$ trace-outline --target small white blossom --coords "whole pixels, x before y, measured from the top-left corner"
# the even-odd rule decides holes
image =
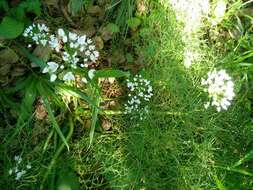
[[[75,80],[75,78],[72,72],[68,72],[64,75],[63,80],[66,81],[71,81]]]
[[[50,81],[53,82],[57,79],[57,75],[55,74],[51,74],[50,77]]]
[[[77,34],[70,32],[69,33],[69,39],[73,41],[77,40]]]
[[[210,106],[214,106],[219,113],[222,109],[226,111],[231,104],[231,102],[235,96],[234,89],[234,84],[232,81],[231,77],[227,74],[225,70],[221,70],[219,71],[215,70],[213,71],[208,72],[208,76],[207,79],[202,79],[201,84],[201,85],[205,87],[204,91],[208,93],[209,95],[210,102],[208,102],[203,106],[207,109]]]
[[[96,70],[92,69],[88,71],[88,75],[90,79],[93,79],[95,75],[95,71]]]
[[[49,73],[47,72],[52,73],[56,72],[59,66],[57,63],[53,62],[48,62],[46,67],[43,69],[42,73]]]
[[[13,171],[12,169],[9,169],[8,174],[11,175],[12,175]]]

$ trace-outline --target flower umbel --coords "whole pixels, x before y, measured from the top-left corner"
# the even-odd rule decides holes
[[[153,95],[153,89],[151,85],[149,80],[145,79],[140,75],[136,75],[132,80],[127,80],[127,86],[129,90],[128,96],[129,98],[126,104],[125,105],[125,113],[128,114],[133,113],[137,114],[136,113],[140,114],[140,119],[143,120],[143,113],[147,113],[148,111],[148,107],[144,104],[148,102],[149,102],[151,98]]]
[[[17,181],[21,179],[27,172],[28,169],[29,171],[32,167],[30,163],[29,164],[29,161],[27,165],[24,165],[22,157],[20,155],[16,155],[14,158],[15,163],[16,162],[14,167],[9,169],[8,174],[11,175],[15,175],[15,180],[17,180]]]
[[[203,91],[208,92],[210,101],[205,104],[204,106],[206,109],[210,106],[214,106],[219,113],[222,109],[227,110],[231,103],[235,95],[234,90],[234,84],[232,81],[231,77],[227,74],[225,70],[221,70],[217,71],[215,68],[215,70],[208,72],[208,76],[207,79],[202,79],[201,85],[205,87]]]
[[[64,81],[74,81],[76,77],[75,74],[75,70],[79,68],[86,70],[89,77],[92,79],[95,71],[94,69],[88,69],[90,64],[97,61],[99,56],[99,53],[96,48],[91,39],[90,39],[85,35],[79,35],[73,32],[68,32],[60,28],[57,30],[56,34],[49,34],[49,28],[44,24],[33,24],[24,30],[23,36],[29,39],[28,40],[36,43],[37,45],[48,46],[58,54],[58,56],[62,58],[62,62],[54,63],[56,62],[50,61],[48,62],[46,67],[42,71],[42,73],[50,73],[50,81],[53,82],[58,78]],[[28,47],[32,47],[30,43]]]

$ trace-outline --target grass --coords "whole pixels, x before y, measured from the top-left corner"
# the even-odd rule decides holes
[[[32,118],[33,126],[29,119],[25,126],[7,148],[0,144],[1,154],[0,161],[5,164],[0,166],[1,176],[0,187],[4,188],[8,185],[9,189],[35,189],[39,186],[43,189],[56,189],[64,180],[77,184],[76,178],[78,178],[80,189],[160,189],[225,190],[243,190],[252,189],[253,184],[252,171],[252,94],[252,70],[251,55],[243,60],[241,54],[246,51],[240,44],[241,40],[234,40],[224,52],[218,51],[220,47],[218,43],[212,41],[207,43],[204,39],[199,41],[199,49],[201,55],[194,65],[188,69],[183,66],[183,55],[185,44],[182,40],[183,24],[178,22],[172,9],[160,3],[150,1],[148,6],[151,10],[147,15],[143,15],[141,29],[136,37],[132,39],[131,45],[135,51],[144,55],[144,67],[141,71],[145,77],[151,80],[154,90],[154,97],[148,105],[151,110],[144,121],[130,120],[128,116],[120,115],[104,115],[93,105],[95,119],[106,116],[112,124],[111,130],[106,131],[99,128],[100,122],[92,125],[92,133],[93,141],[91,146],[88,128],[78,121],[90,118],[89,114],[73,112],[62,110],[62,117],[71,118],[59,123],[71,151],[65,150],[63,142],[56,132],[50,132],[50,128],[44,128],[49,121],[39,122]],[[236,97],[228,111],[218,113],[213,109],[204,110],[203,105],[206,100],[206,94],[204,94],[200,84],[201,78],[206,76],[207,72],[214,68],[224,68],[231,74],[236,84]],[[18,182],[8,176],[7,171],[13,164],[13,156],[20,152],[25,160],[30,160],[33,167],[27,174],[22,182]],[[71,94],[86,100],[86,94],[81,94],[73,90]],[[247,66],[239,65],[243,62],[249,62]],[[73,189],[78,189],[77,185],[72,185]],[[78,108],[83,103],[76,103]],[[51,139],[46,142],[45,137]],[[232,15],[230,10],[228,17]],[[72,138],[69,137],[73,131]],[[1,109],[2,114],[5,109]]]

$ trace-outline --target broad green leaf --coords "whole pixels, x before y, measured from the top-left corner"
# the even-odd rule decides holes
[[[112,33],[117,33],[121,30],[119,28],[116,24],[112,23],[109,23],[107,26],[107,30],[111,32]]]
[[[14,19],[10,17],[6,16],[7,17],[4,17],[0,25],[0,38],[9,39],[13,39],[19,36],[23,31],[24,27],[24,23],[21,22]]]
[[[141,20],[139,18],[135,17],[129,19],[128,18],[127,23],[130,28],[136,28],[141,24]]]
[[[46,63],[42,60],[38,58],[32,54],[25,48],[21,45],[19,44],[17,44],[18,47],[21,51],[29,60],[37,65],[42,69],[46,66]]]
[[[103,70],[99,70],[95,72],[95,77],[98,78],[104,78],[113,77],[117,78],[124,77],[129,77],[130,75],[130,73],[129,72],[125,72],[120,70],[110,69],[101,69]]]
[[[43,102],[48,113],[49,118],[52,123],[52,124],[56,131],[59,135],[63,142],[66,146],[69,152],[69,146],[66,140],[66,139],[62,133],[54,115],[49,102],[47,97],[43,97],[42,96]],[[39,92],[42,93],[44,92]]]

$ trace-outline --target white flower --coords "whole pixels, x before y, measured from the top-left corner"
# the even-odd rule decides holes
[[[46,45],[48,41],[44,39],[39,41],[41,42],[40,43],[44,46],[46,46]]]
[[[50,37],[49,44],[51,48],[56,50],[56,52],[59,52],[61,48],[61,45],[58,40],[54,35],[51,35]]]
[[[70,32],[69,33],[69,39],[73,41],[77,40],[77,34]]]
[[[16,178],[14,179],[18,180],[22,177],[22,173],[20,172],[19,172],[16,174]]]
[[[64,37],[65,35],[65,33],[63,29],[61,28],[58,29],[58,34],[60,37]]]
[[[140,118],[144,119],[145,118],[144,113],[147,113],[147,109],[149,109],[145,106],[145,102],[150,101],[150,100],[153,95],[153,89],[148,80],[143,78],[141,75],[136,75],[133,79],[129,80],[127,80],[127,86],[129,90],[131,93],[128,94],[129,99],[128,100],[126,105],[125,103],[125,113],[127,114],[134,113],[134,116],[133,114],[132,119],[137,117]]]
[[[86,45],[86,36],[85,35],[78,37],[78,38],[77,42],[81,45]]]
[[[32,167],[30,163],[29,162],[26,166],[27,169],[31,169],[31,167]]]
[[[75,78],[72,72],[68,72],[64,75],[63,80],[66,81],[70,81],[75,80]]]
[[[93,79],[95,75],[95,71],[97,70],[92,69],[88,71],[88,75],[90,79]]]
[[[50,77],[50,81],[53,82],[57,79],[57,75],[55,74],[51,74]]]
[[[13,171],[12,169],[9,169],[8,173],[10,174],[8,175],[12,175]]]
[[[206,109],[211,105],[215,107],[219,113],[222,109],[227,110],[231,103],[230,101],[232,101],[235,95],[234,90],[234,84],[232,81],[231,77],[227,74],[225,70],[219,70],[221,71],[214,70],[207,73],[208,76],[207,79],[202,79],[201,82],[201,86],[205,86],[204,91],[209,93],[210,102],[206,103],[204,106]]]
[[[43,70],[42,73],[49,73],[47,72],[52,73],[56,72],[59,66],[57,63],[53,62],[49,62],[47,63],[48,67],[47,65]]]

